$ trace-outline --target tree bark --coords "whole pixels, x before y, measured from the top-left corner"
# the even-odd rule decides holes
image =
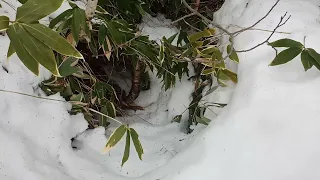
[[[133,68],[132,78],[132,82],[131,89],[127,97],[126,98],[125,103],[128,105],[132,104],[135,99],[139,96],[140,92],[140,85],[141,71],[141,67],[140,62],[137,62],[137,63],[134,69]]]

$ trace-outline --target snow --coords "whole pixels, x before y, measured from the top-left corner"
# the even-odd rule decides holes
[[[142,92],[136,103],[144,107],[146,111],[129,112],[127,116],[118,119],[136,129],[139,134],[145,153],[143,161],[140,161],[132,147],[128,161],[121,169],[120,165],[124,146],[123,140],[107,154],[102,154],[102,150],[109,136],[117,125],[112,123],[112,127],[105,130],[101,128],[86,130],[87,124],[81,114],[72,116],[67,113],[72,106],[65,102],[52,101],[0,91],[0,179],[7,180],[55,180],[96,180],[101,179],[124,180],[130,179],[145,180],[192,180],[196,179],[207,180],[217,179],[222,180],[240,179],[247,180],[297,180],[306,179],[315,180],[320,178],[319,166],[320,162],[319,121],[320,109],[318,105],[320,98],[318,91],[320,87],[319,71],[314,68],[305,73],[298,57],[290,63],[277,67],[267,66],[275,56],[274,50],[265,44],[253,51],[239,54],[240,62],[238,67],[228,64],[237,70],[239,81],[235,87],[231,84],[226,88],[221,88],[206,97],[205,101],[210,102],[229,103],[224,109],[213,109],[205,114],[213,120],[208,127],[199,124],[191,135],[187,135],[181,131],[183,124],[171,123],[172,118],[185,110],[191,101],[190,96],[194,84],[185,77],[173,89],[166,92],[162,90],[160,80],[151,75],[151,90]],[[292,34],[276,33],[272,40],[288,37],[302,42],[306,35],[306,46],[311,47],[320,52],[319,41],[319,32],[320,2],[316,0],[282,0],[271,14],[255,28],[272,30],[286,11],[292,16],[289,22],[278,30]],[[41,97],[46,96],[37,86],[41,81],[50,77],[50,73],[41,67],[41,77],[36,77],[23,66],[15,54],[7,61],[6,54],[9,44],[8,36],[0,36],[0,78],[0,89],[15,91]],[[217,22],[233,30],[237,29],[234,25],[245,27],[250,26],[266,13],[276,0],[228,0],[215,17]],[[158,42],[163,35],[169,36],[179,31],[169,26],[170,21],[160,17],[156,19],[147,16],[141,26],[142,32]],[[264,40],[269,34],[263,31],[248,31],[235,38],[235,49],[249,48]],[[15,11],[2,2],[0,13],[8,15],[13,21]],[[64,100],[57,94],[48,98]],[[59,11],[68,8],[66,3]],[[71,144],[71,139],[75,136],[75,141]],[[19,5],[13,0],[12,5]],[[76,151],[72,146],[78,147]]]

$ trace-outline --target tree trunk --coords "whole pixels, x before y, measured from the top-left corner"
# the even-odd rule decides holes
[[[137,63],[132,73],[132,82],[131,89],[127,97],[126,98],[125,103],[128,105],[132,104],[135,99],[139,96],[140,92],[140,83],[141,71],[140,62],[137,62]]]

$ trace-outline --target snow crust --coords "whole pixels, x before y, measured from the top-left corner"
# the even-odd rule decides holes
[[[253,51],[239,54],[240,62],[237,68],[239,82],[233,91],[233,86],[226,88],[220,88],[214,93],[208,96],[206,100],[229,104],[217,115],[212,113],[205,114],[213,120],[208,127],[198,126],[192,135],[185,135],[181,130],[184,124],[171,123],[171,119],[185,110],[189,105],[193,84],[185,78],[172,90],[165,92],[161,89],[161,83],[156,77],[151,76],[152,89],[142,93],[136,103],[144,107],[145,111],[130,112],[128,116],[118,119],[131,125],[139,134],[145,151],[144,160],[140,161],[132,148],[129,161],[121,169],[120,165],[123,152],[124,142],[122,141],[108,154],[100,154],[108,137],[116,127],[115,123],[106,131],[102,128],[86,130],[87,124],[81,114],[70,116],[67,111],[71,108],[69,103],[49,101],[0,91],[0,179],[7,180],[119,180],[135,179],[140,180],[198,180],[232,180],[236,179],[245,180],[299,180],[303,179],[316,180],[320,179],[320,142],[318,138],[320,134],[319,108],[320,97],[318,90],[320,86],[319,72],[314,68],[307,72],[304,71],[298,57],[288,64],[277,67],[269,67],[268,65],[275,55],[273,49],[265,45]],[[311,47],[320,52],[320,21],[320,2],[316,0],[281,0],[279,4],[266,20],[262,21],[256,28],[272,30],[286,10],[292,16],[289,22],[278,30],[292,33],[288,34],[276,33],[272,40],[288,37],[302,42],[306,35],[306,46]],[[37,86],[41,81],[50,77],[50,73],[41,67],[41,77],[35,77],[24,67],[15,54],[8,61],[6,55],[9,44],[8,36],[0,36],[0,89],[20,92],[37,96],[45,96]],[[233,0],[226,2],[216,16],[216,21],[232,30],[236,30],[235,26],[248,27],[266,14],[276,0]],[[143,21],[142,32],[148,34],[155,40],[159,41],[163,35],[170,36],[178,30],[167,26],[171,22],[162,18],[155,19],[148,17],[149,21]],[[264,40],[270,33],[261,31],[247,31],[235,39],[235,49],[247,49]],[[0,2],[3,7],[0,11],[0,15],[8,15],[12,21],[16,13],[6,4]],[[73,144],[79,149],[72,149],[70,138],[77,137]],[[57,93],[49,98],[63,100]],[[16,0],[9,3],[17,7]],[[60,10],[67,7],[67,2]]]

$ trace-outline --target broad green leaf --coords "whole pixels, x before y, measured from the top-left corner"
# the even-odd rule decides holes
[[[16,21],[18,22],[29,23],[33,23],[43,18],[57,10],[61,5],[64,0],[28,0],[28,1],[17,9]]]
[[[314,49],[308,48],[306,49],[311,56],[318,62],[319,62],[320,65],[320,54],[315,51]]]
[[[142,155],[144,154],[142,145],[141,144],[139,140],[139,136],[137,132],[132,128],[130,128],[130,132],[132,140],[134,144],[135,148],[140,160],[142,160]]]
[[[127,125],[122,125],[120,126],[113,132],[109,138],[105,148],[104,150],[105,152],[109,152],[120,140],[124,135],[128,128]]]
[[[178,115],[174,117],[172,121],[172,122],[176,122],[180,123],[182,116],[183,115]]]
[[[230,59],[238,63],[239,63],[239,59],[237,54],[234,50],[233,48],[232,53],[231,50],[231,45],[228,45],[227,48],[227,53],[230,54],[229,57]],[[231,52],[231,54],[229,53]]]
[[[313,65],[313,62],[314,60],[312,56],[310,56],[307,50],[303,50],[301,54],[301,61],[304,67],[305,71],[309,70]]]
[[[317,53],[314,49],[308,48],[306,49],[305,49],[312,58],[313,59],[312,64],[316,66],[318,70],[319,69],[320,71],[320,54]]]
[[[206,69],[202,71],[201,75],[209,75],[213,73],[214,71],[215,73],[215,69],[213,68],[208,68],[210,69]]]
[[[79,70],[77,69],[79,68],[73,67],[77,64],[78,60],[74,58],[70,57],[69,57],[60,64],[59,69],[58,67],[61,76],[64,77],[71,75],[74,73],[75,73]]]
[[[77,58],[83,59],[83,57],[79,51],[69,43],[61,36],[56,32],[45,26],[41,24],[22,24],[25,29],[37,39],[39,40],[54,50],[64,55],[71,56]]]
[[[13,24],[15,25],[11,25],[7,31],[7,33],[13,46],[16,51],[17,55],[25,66],[32,72],[36,75],[39,75],[39,64],[29,53],[24,46],[20,37],[21,37],[21,32],[22,28],[19,28],[17,24]]]
[[[209,37],[211,35],[210,31],[200,31],[202,32],[197,32],[189,36],[188,38],[190,42],[194,42],[199,40],[200,39],[204,37]]]
[[[237,74],[227,69],[223,69],[222,71],[232,82],[237,83],[237,81],[238,83]]]
[[[73,10],[71,9],[69,9],[65,11],[60,14],[55,18],[50,21],[49,28],[51,28],[51,29],[55,27],[58,23],[66,21],[73,13]]]
[[[204,54],[210,55],[215,52],[217,51],[221,52],[220,51],[217,47],[213,46],[209,46],[211,47],[208,47],[202,50],[201,53]]]
[[[79,36],[81,28],[80,25],[82,16],[79,8],[74,8],[73,11],[73,15],[72,22],[71,27],[72,25],[71,31],[75,42],[78,43],[79,39]]]
[[[294,48],[289,48],[279,53],[275,58],[270,64],[270,66],[274,66],[284,64],[292,60],[293,59],[302,52],[302,49],[301,48],[293,47]]]
[[[282,39],[269,43],[270,46],[275,47],[295,47],[302,48],[304,47],[303,44],[299,43],[301,42],[293,41],[295,40],[284,38],[286,39]]]
[[[10,43],[7,54],[7,58],[11,57],[16,51],[15,50],[12,44],[13,43]]]
[[[9,17],[5,16],[4,16],[0,16],[0,32],[5,30],[9,28],[9,20],[10,22]]]
[[[128,128],[127,130],[126,142],[125,147],[124,154],[122,160],[121,166],[123,166],[128,159],[130,154],[130,140],[131,142],[130,137],[130,131]]]
[[[33,58],[52,73],[54,75],[59,77],[59,73],[55,57],[52,50],[46,45],[27,32],[21,24],[16,24],[17,28],[21,29],[19,33],[18,33],[22,41],[23,45]]]

